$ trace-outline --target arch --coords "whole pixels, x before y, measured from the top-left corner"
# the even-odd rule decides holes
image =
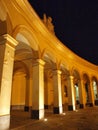
[[[36,51],[38,50],[38,44],[39,44],[37,39],[33,31],[34,30],[31,30],[27,27],[24,25],[19,25],[15,27],[12,34],[15,39],[18,38],[16,39],[26,41],[27,44],[31,46],[32,49]]]
[[[61,72],[62,70],[62,76],[61,74],[62,78],[62,81],[66,81],[68,78],[70,74],[68,69],[65,65],[61,63],[60,68]]]
[[[74,77],[74,84],[78,85],[78,84],[80,81],[80,74],[79,70],[75,67],[72,67],[71,71],[70,71],[72,76]]]
[[[72,67],[71,72],[72,75],[76,77],[79,77],[80,80],[80,74],[79,70],[75,67]]]
[[[60,68],[62,69],[66,69],[69,70],[69,65],[66,63],[62,61],[61,62]]]
[[[29,71],[25,63],[21,61],[17,61],[14,63],[14,67],[13,76],[18,72],[25,73],[29,79],[30,76]],[[20,71],[19,72],[19,70],[20,70]]]
[[[49,69],[53,70],[55,68],[56,62],[56,58],[50,50],[46,49],[45,50],[42,58],[45,62],[45,69]]]
[[[90,82],[90,78],[86,72],[83,72],[82,75],[82,79],[84,80],[84,84],[85,83],[89,82],[88,83]]]
[[[15,59],[20,59],[18,58],[23,59],[33,59],[38,58],[38,54],[39,56],[38,51],[38,41],[36,39],[35,35],[32,33],[33,31],[31,33],[30,29],[29,29],[24,25],[20,25],[16,26],[16,27],[13,31],[13,36],[19,43],[16,47]]]
[[[98,105],[98,81],[96,77],[94,76],[93,75],[91,79],[92,80],[92,84],[93,90],[92,88],[94,95],[95,105]]]
[[[96,77],[94,76],[92,76],[91,80],[96,82],[98,85],[98,81]]]
[[[46,49],[45,50],[43,55],[43,59],[47,61],[47,59],[51,60],[52,62],[56,63],[56,57],[55,56],[50,50]]]
[[[15,69],[15,73],[17,74],[19,80],[19,77],[20,79],[22,78],[24,82],[22,87],[20,80],[19,83],[18,89],[23,89],[24,95],[23,94],[23,99],[20,100],[19,103],[20,101],[20,107],[22,104],[22,109],[27,109],[27,105],[26,107],[27,104],[29,108],[29,104],[30,106],[32,101],[30,101],[29,95],[31,95],[31,92],[30,92],[32,88],[31,87],[31,80],[30,80],[33,62],[34,62],[37,57],[38,59],[38,51],[39,51],[38,47],[38,43],[36,39],[35,35],[33,35],[33,30],[31,33],[30,29],[29,29],[23,25],[20,25],[16,27],[13,32],[13,37],[20,43],[16,46],[15,55],[15,64],[20,64],[21,62],[20,68],[16,67]],[[20,77],[19,76],[17,73],[19,73],[21,72]],[[20,93],[19,97],[22,98],[21,95],[21,93]],[[18,102],[18,101],[17,100],[16,104]],[[21,90],[19,91],[21,92]]]

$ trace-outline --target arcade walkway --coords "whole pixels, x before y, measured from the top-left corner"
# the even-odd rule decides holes
[[[85,108],[84,110],[70,111],[65,111],[67,112],[60,115],[56,115],[52,114],[52,112],[48,110],[45,115],[45,119],[41,120],[31,120],[30,117],[29,113],[25,112],[13,111],[11,114],[11,124],[10,129],[13,130],[98,130],[98,107],[93,107],[95,108],[88,107],[90,108]],[[44,120],[47,119],[46,121]]]

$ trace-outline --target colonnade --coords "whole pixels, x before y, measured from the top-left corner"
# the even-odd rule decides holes
[[[7,35],[7,34],[0,37],[0,127],[2,124],[2,118],[3,120],[5,116],[7,116],[6,120],[8,120],[9,117],[10,119],[10,115],[11,97],[12,86],[13,68],[15,51],[15,46],[19,43],[9,35]],[[25,110],[29,110],[29,107],[31,107],[31,118],[36,119],[40,119],[44,118],[45,108],[44,110],[44,105],[46,105],[48,105],[48,102],[45,104],[44,83],[44,76],[45,62],[44,60],[39,58],[40,59],[35,60],[35,64],[34,62],[32,66],[33,71],[32,76],[31,76],[27,79],[26,88],[26,92],[25,105],[24,103]],[[55,114],[59,114],[63,113],[62,90],[62,84],[61,80],[62,71],[59,69],[54,69],[56,70],[52,70],[53,88],[53,113]],[[93,84],[92,80],[89,80],[89,82],[85,82],[82,76],[77,83],[79,88],[79,106],[81,109],[86,107],[87,102],[91,107],[95,105],[94,99],[94,95]],[[76,106],[75,89],[74,78],[73,74],[69,74],[67,78],[68,82],[67,90],[68,92],[68,110],[76,110]],[[31,105],[30,100],[32,100],[32,104]],[[86,90],[87,88],[87,94],[86,92],[85,88]],[[31,89],[32,87],[32,91]],[[87,97],[87,101],[86,100]]]

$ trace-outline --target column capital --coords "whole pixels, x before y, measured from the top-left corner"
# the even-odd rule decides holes
[[[37,59],[34,63],[33,66],[39,65],[39,64],[43,66],[45,65],[45,61],[41,59]]]
[[[69,77],[72,81],[74,78],[74,76],[70,75]]]
[[[61,74],[63,72],[60,70],[53,70],[53,74]]]
[[[41,65],[45,65],[45,61],[41,59],[37,59],[37,62],[41,64]]]
[[[14,48],[16,48],[14,47],[18,44],[18,40],[17,42],[13,37],[8,34],[3,34],[5,35],[0,36],[0,44],[7,44]]]

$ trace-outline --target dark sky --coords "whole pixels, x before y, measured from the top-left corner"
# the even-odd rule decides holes
[[[98,65],[98,2],[97,2],[98,0],[84,0],[86,1],[80,0],[29,0],[30,3],[35,10],[39,16],[41,18],[42,18],[44,13],[46,13],[47,16],[51,16],[52,17],[56,36],[69,48],[74,52],[85,59],[97,65]]]

